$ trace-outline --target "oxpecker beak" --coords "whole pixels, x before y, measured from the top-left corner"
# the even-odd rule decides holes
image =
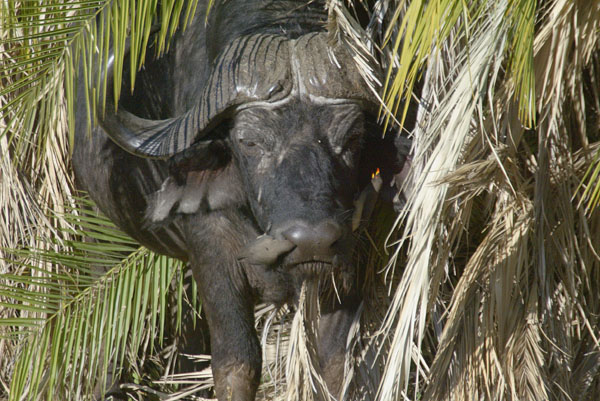
[[[355,232],[360,227],[361,223],[364,223],[368,221],[372,213],[381,189],[383,181],[379,173],[379,169],[377,169],[376,173],[373,173],[371,182],[365,187],[358,198],[355,202],[355,208],[352,220],[352,231]]]

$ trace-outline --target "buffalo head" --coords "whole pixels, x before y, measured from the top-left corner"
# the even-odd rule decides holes
[[[360,75],[351,57],[340,47],[330,47],[326,33],[311,33],[292,40],[282,36],[259,34],[241,37],[233,41],[217,58],[201,97],[195,106],[182,116],[164,120],[142,119],[124,110],[113,113],[114,106],[110,97],[101,124],[117,144],[137,156],[170,160],[172,180],[190,186],[188,176],[204,172],[193,200],[172,197],[177,184],[165,186],[150,211],[151,219],[160,220],[171,212],[170,208],[179,205],[180,211],[194,212],[203,207],[209,210],[229,207],[242,200],[250,209],[258,236],[240,250],[238,257],[252,264],[314,267],[346,266],[352,245],[352,218],[358,218],[354,211],[359,192],[366,186],[375,167],[382,167],[387,182],[403,165],[406,148],[399,153],[392,138],[382,139],[380,128],[372,125],[372,115],[377,109],[377,100]],[[218,184],[218,172],[234,168],[241,181],[241,188],[230,189]],[[112,68],[109,64],[109,86]]]

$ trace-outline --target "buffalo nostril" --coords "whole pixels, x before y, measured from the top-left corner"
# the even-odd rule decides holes
[[[294,225],[282,231],[281,235],[296,246],[300,252],[308,256],[316,257],[321,256],[332,256],[334,253],[332,246],[342,237],[343,231],[340,225],[332,221],[324,221],[316,225],[308,225],[300,223]]]
[[[284,238],[296,245],[300,244],[306,241],[311,235],[309,227],[297,226],[297,225],[289,228],[283,231],[282,234]]]
[[[332,221],[325,221],[317,226],[316,230],[315,230],[322,239],[325,246],[330,247],[334,245],[342,236],[343,232],[340,225]]]

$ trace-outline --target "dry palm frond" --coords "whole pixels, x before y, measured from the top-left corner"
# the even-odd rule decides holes
[[[435,299],[435,287],[433,294],[429,294],[430,278],[436,282],[445,275],[454,242],[466,224],[464,220],[469,216],[460,216],[466,209],[459,209],[449,185],[442,182],[445,176],[456,169],[465,157],[464,150],[474,138],[471,120],[464,117],[474,115],[485,100],[483,89],[494,79],[493,68],[499,68],[497,56],[506,44],[502,19],[507,10],[506,2],[497,2],[482,14],[481,21],[474,20],[473,41],[468,49],[454,50],[453,45],[448,45],[448,60],[430,59],[428,81],[430,86],[424,88],[424,103],[427,107],[427,112],[421,114],[415,136],[417,142],[413,159],[415,183],[408,201],[409,206],[405,220],[406,230],[412,236],[405,273],[394,299],[386,325],[386,330],[391,333],[395,324],[390,361],[396,355],[402,360],[388,362],[388,369],[381,387],[380,399],[393,399],[398,396],[398,382],[407,390],[413,338],[420,345],[424,333],[429,299]],[[452,79],[451,84],[447,85],[448,79]]]
[[[381,1],[375,3],[371,14],[393,46],[389,52],[383,47],[389,69],[387,109],[395,111],[423,67],[420,103],[414,141],[412,196],[401,219],[409,245],[405,270],[384,326],[393,342],[379,394],[381,400],[401,399],[410,394],[421,399],[594,399],[600,387],[597,318],[600,307],[597,279],[599,226],[597,213],[586,216],[576,205],[584,199],[591,207],[597,196],[598,163],[590,151],[574,153],[579,148],[597,148],[600,103],[598,67],[600,4],[583,1]],[[582,195],[576,193],[585,166],[589,166],[589,181]],[[417,364],[423,357],[431,366],[431,373]],[[420,352],[412,354],[414,343]]]
[[[293,320],[288,348],[286,375],[287,379],[287,392],[283,400],[330,400],[331,396],[326,384],[322,378],[322,373],[318,364],[317,347],[318,320],[320,316],[318,283],[314,282],[307,282],[302,285],[298,309]]]
[[[455,396],[464,399],[477,399],[482,396],[488,399],[505,399],[504,385],[521,371],[533,377],[532,383],[517,388],[535,388],[536,380],[543,376],[539,374],[539,359],[529,363],[529,353],[524,349],[521,355],[514,347],[527,345],[518,342],[526,338],[513,335],[515,322],[529,323],[528,329],[535,331],[535,320],[527,322],[529,317],[535,319],[534,311],[525,307],[522,296],[535,297],[537,293],[520,294],[520,283],[530,280],[527,267],[529,263],[527,246],[533,227],[532,206],[524,197],[514,202],[510,193],[506,193],[506,203],[509,207],[522,206],[513,210],[502,208],[497,210],[487,234],[469,261],[454,291],[445,328],[439,340],[439,346],[431,374],[439,379],[432,382],[427,389],[426,398],[443,397],[450,392]],[[536,394],[538,398],[527,399],[547,399],[542,387]],[[504,347],[511,348],[510,352],[500,352]],[[522,394],[515,394],[517,399],[524,399]],[[526,364],[522,368],[516,364]]]

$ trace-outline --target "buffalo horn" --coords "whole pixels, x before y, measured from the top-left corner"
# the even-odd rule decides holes
[[[281,36],[261,34],[240,37],[234,40],[218,57],[198,104],[179,117],[162,120],[151,120],[138,117],[121,108],[117,110],[110,90],[107,96],[106,112],[98,111],[100,123],[110,137],[123,148],[131,153],[145,157],[166,159],[185,150],[198,141],[232,109],[243,104],[258,102],[275,102],[288,97],[294,88],[302,95],[308,95],[317,100],[330,101],[367,100],[372,104],[376,102],[347,52],[339,47],[331,48],[327,43],[327,33],[312,33],[293,41]],[[108,89],[113,85],[113,62],[111,57],[107,67]]]
[[[342,45],[331,46],[327,33],[315,33],[301,36],[296,42],[294,47],[295,59],[298,64],[296,68],[305,91],[315,100],[323,99],[323,101],[346,101],[350,100],[363,103],[367,108],[379,108],[377,97],[369,87],[360,73],[349,51]]]
[[[286,96],[291,89],[292,81],[289,77],[288,48],[285,44],[285,38],[271,35],[253,35],[236,39],[217,59],[199,103],[182,115],[177,117],[163,120],[151,120],[138,117],[121,108],[115,112],[114,98],[108,90],[105,113],[98,111],[100,123],[112,140],[131,153],[145,157],[166,159],[186,149],[203,137],[209,124],[214,125],[227,110],[241,103],[259,101],[276,101]],[[107,67],[107,84],[110,89],[113,84],[113,57]],[[248,68],[248,66],[259,66],[259,68]]]

